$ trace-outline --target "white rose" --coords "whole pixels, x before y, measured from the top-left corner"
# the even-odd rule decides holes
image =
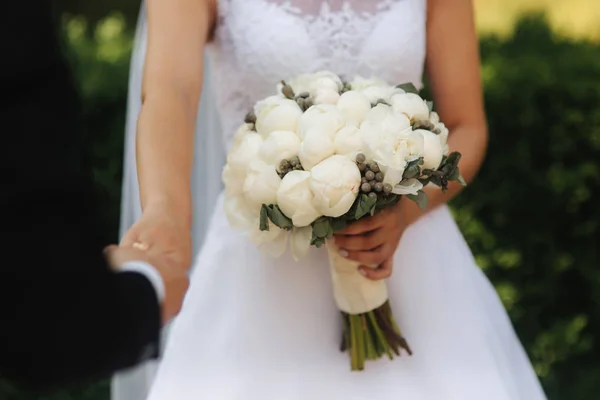
[[[395,112],[404,114],[413,121],[416,120],[425,120],[429,119],[430,113],[428,105],[421,97],[413,93],[394,94],[390,99],[390,104]]]
[[[357,91],[352,90],[346,92],[341,95],[337,103],[337,107],[348,122],[358,126],[362,121],[371,108],[371,104],[365,95]]]
[[[335,137],[334,143],[335,153],[345,155],[353,155],[364,150],[364,146],[361,137],[360,129],[353,125],[348,125],[339,131]]]
[[[333,139],[335,135],[345,124],[345,120],[343,116],[336,106],[328,104],[321,104],[310,107],[300,118],[298,122],[298,135],[303,140],[305,133],[316,128]]]
[[[296,132],[298,121],[303,112],[296,102],[279,96],[271,96],[256,103],[254,110],[256,117],[256,131],[265,138],[273,131],[289,131]]]
[[[314,104],[329,104],[333,105],[337,104],[338,101],[340,97],[338,90],[324,89],[319,88],[315,93],[313,100]]]
[[[410,125],[410,121],[406,115],[394,112],[390,106],[379,104],[368,113],[360,128],[362,140],[368,157],[379,163],[384,171],[384,183],[396,184],[401,181],[407,162],[419,158],[423,152],[423,136],[413,131]]]
[[[350,208],[354,202],[358,194],[361,181],[361,175],[356,163],[351,160],[347,157],[342,155],[333,155],[317,165],[311,170],[310,187],[314,197],[314,204],[315,208],[320,214],[331,217],[338,217],[346,213]]]
[[[296,133],[289,131],[275,131],[270,133],[266,140],[262,144],[258,154],[261,159],[267,163],[279,169],[280,162],[285,159],[289,160],[291,158],[298,155],[300,148],[300,140],[296,134]]]
[[[309,184],[311,173],[307,171],[291,171],[285,175],[277,192],[277,204],[282,211],[287,217],[292,219],[294,226],[299,227],[304,227],[309,225],[314,221],[321,216],[315,209],[313,205],[313,200],[314,196],[310,188]]]
[[[423,153],[424,163],[422,166],[423,169],[431,169],[436,170],[439,166],[442,160],[443,155],[444,151],[444,146],[441,142],[440,136],[428,130],[418,129],[413,132],[419,133],[423,138]]]
[[[246,179],[245,178],[243,189],[245,197],[251,209],[258,212],[263,204],[269,205],[276,204],[277,198],[277,193],[281,180],[274,167],[256,158],[249,166]]]
[[[319,72],[307,74],[302,74],[287,82],[292,88],[297,95],[303,92],[307,92],[312,95],[315,95],[318,89],[330,89],[339,92],[343,86],[342,82],[338,75],[329,71],[319,71]],[[279,85],[279,91],[281,91],[281,85]]]
[[[300,149],[298,155],[303,169],[307,171],[313,168],[317,164],[335,153],[335,148],[333,138],[329,135],[327,131],[324,131],[319,128],[314,128],[311,130],[307,131],[300,145]]]
[[[393,188],[392,193],[400,195],[406,195],[408,194],[417,195],[419,190],[423,189],[423,185],[418,179],[413,178],[404,180],[397,184]]]
[[[245,172],[247,169],[250,163],[257,155],[263,141],[262,137],[258,134],[254,132],[248,132],[240,136],[238,143],[234,145],[227,158],[227,163],[231,168],[237,172]]]
[[[257,213],[252,211],[245,198],[243,195],[227,195],[224,199],[224,211],[229,223],[231,227],[238,230],[247,231],[253,229],[256,223]]]

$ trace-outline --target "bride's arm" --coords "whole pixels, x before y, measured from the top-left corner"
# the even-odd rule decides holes
[[[480,62],[471,0],[428,0],[426,69],[433,93],[433,99],[437,110],[450,132],[448,142],[450,151],[458,151],[463,154],[459,164],[461,173],[468,183],[472,180],[481,166],[487,146],[487,124],[485,119],[479,70]],[[438,186],[427,187],[428,203],[426,210],[420,210],[414,202],[404,199],[396,206],[383,211],[370,218],[352,224],[343,232],[336,236],[336,244],[344,249],[344,255],[365,265],[379,265],[379,269],[361,268],[364,274],[371,279],[383,279],[391,276],[393,265],[393,256],[405,229],[429,211],[453,198],[461,191],[462,185],[452,181],[447,192],[442,192]]]
[[[191,170],[193,162],[193,136],[203,74],[203,49],[209,37],[216,15],[216,0],[147,0],[148,40],[142,87],[142,105],[137,126],[136,148],[138,177],[143,216],[124,236],[121,245],[130,246],[138,242],[146,246],[150,250],[170,257],[183,268],[188,268],[191,262]]]
[[[487,126],[484,110],[480,73],[480,62],[477,37],[473,14],[472,0],[428,0],[426,70],[432,91],[435,108],[450,131],[448,142],[450,151],[457,151],[463,154],[459,163],[461,174],[467,182],[471,182],[482,164],[486,151],[488,139]],[[456,182],[451,182],[448,191],[444,193],[437,187],[425,188],[429,199],[427,211],[450,200],[464,188]],[[413,202],[406,201],[404,206],[407,210],[408,220],[415,220],[422,214]]]
[[[193,153],[193,136],[198,103],[202,84],[203,52],[214,18],[212,0],[147,0],[148,44],[142,86],[142,106],[138,122],[137,143],[137,161],[142,209],[158,207],[165,208],[188,221],[191,215],[190,181]]]

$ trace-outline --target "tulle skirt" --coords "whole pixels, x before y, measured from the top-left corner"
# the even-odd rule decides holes
[[[307,258],[296,263],[288,253],[278,260],[262,254],[243,235],[229,228],[220,199],[203,247],[195,262],[193,278],[182,312],[175,322],[149,400],[304,400],[308,399],[341,400],[365,399],[394,400],[541,400],[546,398],[508,317],[493,287],[476,264],[447,207],[443,206],[429,213],[406,231],[395,256],[394,272],[388,283],[391,304],[397,322],[411,346],[414,355],[368,362],[364,371],[351,373],[348,353],[339,352],[342,330],[340,315],[333,298],[326,249],[311,249]]]

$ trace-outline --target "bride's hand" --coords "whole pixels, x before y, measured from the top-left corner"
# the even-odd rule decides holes
[[[130,229],[124,236],[120,244],[122,246],[134,247],[138,249],[147,251],[153,254],[160,254],[161,257],[167,257],[179,267],[189,269],[191,262],[191,245],[190,222],[181,220],[175,217],[175,213],[163,208],[148,208],[144,212],[140,220],[134,225]]]
[[[403,233],[409,223],[403,201],[394,206],[384,209],[373,216],[365,218],[350,225],[344,230],[334,234],[335,243],[340,249],[340,254],[349,259],[361,263],[360,272],[370,279],[377,280],[388,278],[392,274],[393,264],[393,257]],[[366,267],[369,265],[378,265],[376,269]]]

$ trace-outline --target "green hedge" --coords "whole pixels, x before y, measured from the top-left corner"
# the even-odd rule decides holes
[[[496,286],[552,400],[590,400],[600,394],[600,344],[596,344],[595,337],[600,337],[600,275],[598,249],[594,246],[599,242],[600,209],[594,202],[600,193],[600,46],[585,42],[568,40],[554,35],[540,16],[532,16],[522,19],[511,39],[484,38],[481,43],[486,106],[491,134],[489,154],[478,179],[453,204],[455,215],[480,265]],[[84,100],[88,133],[92,143],[95,175],[99,189],[108,195],[105,210],[107,217],[107,231],[115,239],[119,208],[120,180],[126,87],[131,35],[124,32],[122,20],[117,16],[98,25],[92,39],[83,35],[85,27],[82,21],[74,20],[67,24],[70,47]],[[53,400],[100,400],[108,397],[105,384],[81,392],[58,394]],[[16,391],[11,394],[0,387],[0,398],[7,400],[24,399]]]

